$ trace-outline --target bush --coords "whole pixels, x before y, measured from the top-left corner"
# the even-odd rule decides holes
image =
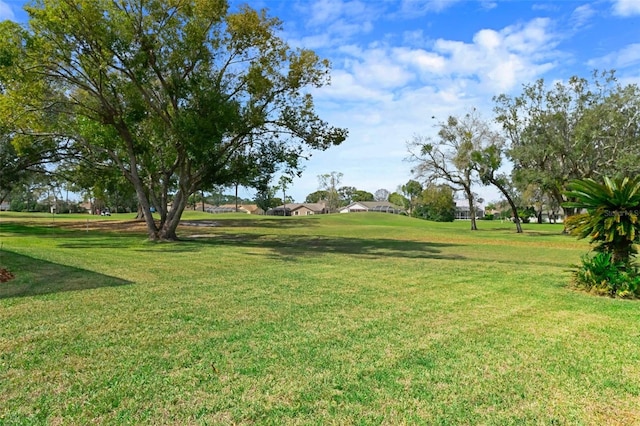
[[[585,254],[582,258],[582,263],[574,273],[574,282],[575,286],[596,294],[624,298],[634,298],[640,296],[640,273],[637,266],[620,262],[614,262],[612,254],[608,252],[599,252],[591,256]]]
[[[439,208],[428,205],[419,205],[414,209],[413,216],[415,217],[427,220],[439,222],[453,222],[455,218],[455,208]]]

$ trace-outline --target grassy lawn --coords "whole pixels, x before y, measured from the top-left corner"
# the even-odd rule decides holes
[[[594,297],[568,289],[569,270],[588,249],[588,244],[560,234],[561,225],[525,225],[525,235],[515,235],[512,223],[480,222],[481,231],[471,233],[466,222],[439,224],[386,214],[358,214],[284,218],[188,213],[178,231],[184,242],[158,244],[146,242],[145,231],[126,214],[101,218],[78,215],[21,215],[2,212],[0,216],[0,266],[16,274],[16,279],[0,285],[0,424],[307,424],[568,425],[640,425],[640,302]]]

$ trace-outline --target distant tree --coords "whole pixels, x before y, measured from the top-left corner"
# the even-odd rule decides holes
[[[525,186],[520,192],[523,203],[525,205],[531,206],[538,223],[542,223],[542,216],[544,212],[544,208],[549,204],[549,198],[548,193],[544,191],[542,187],[534,183]]]
[[[407,199],[409,200],[409,204],[407,207],[410,213],[412,212],[417,202],[417,200],[420,196],[423,190],[422,184],[417,181],[413,180],[409,180],[408,182],[401,187],[402,191]]]
[[[382,188],[375,191],[374,196],[375,201],[388,201],[389,195],[390,195],[390,191],[386,189]]]
[[[353,193],[352,198],[352,202],[359,202],[359,201],[363,202],[374,201],[374,196],[372,193],[362,190],[357,190]]]
[[[404,208],[408,209],[410,204],[409,200],[401,194],[397,192],[394,192],[389,195],[388,200],[391,203]]]
[[[471,230],[477,230],[476,217],[476,204],[472,187],[478,180],[473,161],[471,157],[473,152],[482,149],[485,142],[484,135],[476,131],[477,123],[479,119],[473,111],[461,118],[450,116],[446,122],[441,122],[437,125],[438,129],[437,138],[419,136],[415,136],[407,144],[409,155],[408,160],[415,164],[413,171],[416,177],[421,178],[430,183],[446,183],[463,192],[468,202],[471,222]]]
[[[355,194],[358,191],[356,187],[350,186],[343,186],[339,188],[338,189],[338,193],[340,198],[340,202],[341,206],[347,205],[351,203]]]
[[[289,188],[292,182],[292,177],[288,175],[284,174],[280,176],[278,183],[279,183],[278,187],[282,192],[285,211],[286,211],[286,203],[290,201],[289,200],[293,201],[289,195],[289,198],[286,194],[287,189]]]
[[[257,189],[256,194],[254,200],[257,206],[265,212],[272,208],[277,206],[275,198],[275,189],[268,186]]]
[[[490,184],[496,187],[503,195],[511,208],[514,222],[516,226],[516,233],[523,233],[518,206],[515,201],[516,194],[516,190],[509,177],[504,173],[500,172],[503,158],[503,146],[499,136],[488,129],[485,129],[487,135],[493,134],[496,138],[488,137],[491,144],[482,149],[473,152],[472,156],[474,168],[478,171],[481,181],[486,185]]]
[[[254,197],[254,201],[257,206],[266,213],[269,209],[278,205],[274,203],[276,188],[271,185],[272,175],[271,173],[263,173],[262,175],[255,179],[252,186],[256,189],[256,193]]]
[[[328,198],[328,191],[324,190],[319,190],[312,193],[308,194],[305,200],[306,203],[318,203],[322,201],[323,200],[327,200]]]
[[[428,220],[440,222],[452,222],[455,218],[456,207],[454,199],[454,192],[450,186],[442,184],[440,185],[432,184],[428,184],[419,197],[413,216]]]
[[[327,192],[327,207],[330,212],[335,212],[340,206],[340,196],[337,189],[342,180],[343,174],[339,172],[332,171],[331,173],[320,175],[318,177],[319,185],[319,189]]]

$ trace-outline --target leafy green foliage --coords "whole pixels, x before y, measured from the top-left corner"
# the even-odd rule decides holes
[[[455,218],[455,214],[456,208],[452,188],[446,185],[436,185],[430,184],[422,192],[418,200],[418,203],[412,214],[415,217],[438,222],[452,222]]]
[[[410,200],[401,194],[397,192],[394,192],[389,195],[388,200],[391,203],[398,206],[402,207],[406,209],[410,208]]]
[[[328,198],[328,191],[326,190],[319,190],[312,193],[308,194],[305,200],[306,203],[317,203],[321,201],[322,200],[327,200]]]
[[[628,265],[621,262],[615,262],[611,253],[607,252],[598,252],[594,255],[583,255],[581,264],[574,273],[574,283],[576,287],[598,294],[614,297],[629,298],[640,296],[640,274],[637,267]]]
[[[50,141],[65,141],[83,160],[96,161],[116,170],[132,184],[144,215],[150,239],[176,239],[175,231],[191,194],[217,185],[250,184],[265,173],[272,173],[282,165],[288,173],[300,170],[299,161],[316,149],[326,149],[343,141],[348,131],[330,125],[317,116],[310,90],[329,83],[329,63],[309,50],[291,48],[280,36],[281,22],[265,13],[242,5],[233,13],[225,0],[170,1],[158,0],[79,0],[72,2],[41,0],[28,4],[29,24],[24,30],[16,25],[3,24],[0,45],[0,117],[26,136],[47,134]],[[151,214],[151,206],[158,208],[159,222]]]
[[[557,206],[567,201],[564,194],[571,179],[594,178],[605,175],[614,176],[634,176],[640,172],[640,123],[637,118],[640,113],[640,88],[634,84],[623,86],[616,79],[613,71],[605,72],[594,72],[591,79],[574,76],[563,82],[558,82],[550,86],[541,79],[532,84],[524,85],[522,95],[514,97],[502,95],[495,98],[497,119],[511,142],[508,154],[514,165],[515,180],[525,186],[533,182],[556,201]],[[569,216],[574,212],[567,210]]]
[[[596,245],[596,250],[613,254],[612,258],[615,263],[629,264],[631,255],[637,252],[634,245],[640,241],[640,177],[616,179],[604,177],[602,182],[598,182],[592,179],[581,179],[570,181],[566,196],[577,200],[563,204],[567,207],[586,210],[588,212],[569,218],[566,223],[567,229],[579,238],[590,237],[590,242]]]
[[[404,195],[409,201],[409,205],[405,207],[412,211],[415,206],[417,200],[423,190],[422,184],[415,180],[411,179],[406,184],[402,185],[401,189]]]
[[[478,131],[479,120],[476,114],[470,113],[461,118],[449,116],[446,122],[438,122],[438,129],[437,138],[427,137],[416,135],[407,144],[409,155],[408,160],[415,164],[412,172],[416,177],[432,183],[447,183],[458,189],[462,190],[469,203],[471,211],[470,217],[471,230],[476,230],[475,196],[472,187],[478,180],[472,157],[474,152],[484,148],[487,142],[484,134]],[[407,188],[410,193],[417,190],[417,186],[409,181],[411,188]]]

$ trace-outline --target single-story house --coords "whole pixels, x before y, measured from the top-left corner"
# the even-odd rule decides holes
[[[288,204],[275,207],[267,211],[267,215],[288,216],[303,216],[319,214],[325,214],[329,212],[328,209],[324,203],[288,203]]]
[[[8,211],[10,208],[10,202],[5,200],[4,202],[3,200],[1,204],[0,202],[0,211]]]
[[[455,202],[456,206],[455,219],[462,220],[470,220],[471,218],[468,199],[463,199],[461,200],[456,200]],[[475,218],[482,218],[485,216],[485,212],[483,206],[478,204],[475,207],[476,211],[475,212]]]
[[[359,201],[358,202],[354,202],[346,206],[339,209],[339,213],[367,212],[380,212],[398,214],[403,214],[407,212],[401,207],[391,203],[387,201],[373,201],[369,202]]]
[[[216,214],[219,213],[236,213],[234,212],[249,214],[257,214],[259,215],[264,214],[264,211],[255,204],[239,204],[236,211],[236,204],[223,204],[225,205],[216,206],[206,205],[205,210],[207,212]]]

